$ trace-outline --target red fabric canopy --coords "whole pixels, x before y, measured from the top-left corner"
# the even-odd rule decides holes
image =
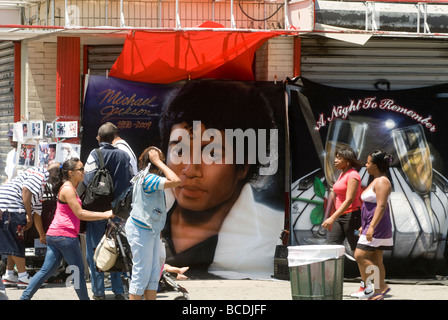
[[[267,40],[281,34],[280,32],[246,32],[206,30],[202,31],[186,31],[156,32],[134,31],[129,33],[125,42],[122,52],[111,69],[110,76],[134,81],[150,83],[169,83],[190,78],[207,78],[241,80],[254,80],[252,65],[255,51]],[[213,27],[222,26],[208,21],[200,27]]]

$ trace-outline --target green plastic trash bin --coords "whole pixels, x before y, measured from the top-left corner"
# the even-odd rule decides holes
[[[292,246],[288,247],[288,264],[290,275],[291,291],[293,300],[342,300],[343,289],[344,259],[345,247],[338,245],[308,245],[304,246]]]

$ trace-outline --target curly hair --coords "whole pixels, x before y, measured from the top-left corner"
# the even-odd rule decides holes
[[[152,149],[158,151],[159,155],[161,161],[165,162],[165,156],[162,151],[158,148],[154,146],[150,146],[145,149],[141,154],[138,160],[138,164],[139,170],[142,170],[146,168],[150,162],[152,163],[150,160],[149,155],[149,151]],[[157,174],[158,175],[162,175],[162,170],[160,170],[157,166],[153,165],[152,165],[149,171],[151,173]]]
[[[244,131],[252,128],[258,135],[259,129],[277,129],[270,104],[261,90],[253,85],[245,83],[229,81],[219,81],[195,80],[189,82],[167,99],[164,108],[159,124],[162,151],[167,152],[172,126],[185,122],[189,127],[193,128],[193,121],[199,121],[207,128],[212,128],[221,131],[228,129],[240,129]],[[244,164],[236,164],[240,166],[250,165],[248,173],[243,183],[257,181],[260,177],[260,170],[263,166],[257,157],[255,164],[249,163],[248,143],[245,144]],[[269,154],[270,138],[268,134],[266,145],[266,153]]]

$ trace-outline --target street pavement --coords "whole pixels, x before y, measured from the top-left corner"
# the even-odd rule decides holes
[[[292,300],[290,281],[280,280],[228,280],[224,279],[202,280],[189,280],[175,281],[187,290],[189,299],[193,301],[219,300],[224,301],[257,300],[261,301],[278,300]],[[448,278],[444,277],[439,280],[395,280],[389,279],[387,281],[391,291],[385,296],[385,300],[448,300]],[[44,288],[39,289],[32,300],[77,300],[77,296],[73,288],[63,283],[47,283]],[[343,300],[358,301],[349,295],[353,293],[359,288],[359,282],[352,280],[345,280],[343,288]],[[158,293],[157,300],[173,300],[183,294],[173,291]],[[18,300],[24,289],[8,288],[6,290],[9,300]],[[106,291],[106,300],[114,300],[114,294],[110,291]],[[91,296],[90,283],[88,283],[89,293]]]

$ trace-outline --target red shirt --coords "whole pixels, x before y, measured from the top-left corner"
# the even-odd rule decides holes
[[[336,182],[333,186],[333,191],[335,192],[336,196],[335,204],[335,208],[338,209],[345,200],[346,198],[347,186],[349,179],[356,179],[358,182],[358,187],[356,192],[355,199],[345,212],[346,213],[358,210],[362,204],[360,196],[361,196],[361,179],[359,174],[354,168],[347,170],[347,172],[341,174]]]

